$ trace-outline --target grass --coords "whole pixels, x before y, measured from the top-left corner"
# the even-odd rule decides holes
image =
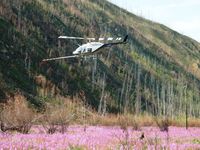
[[[25,103],[26,99],[19,93],[14,96],[14,102],[10,101],[8,104],[3,107],[4,111],[1,112],[1,116],[3,116],[9,120],[9,118],[16,120],[21,120],[21,122],[26,121],[29,115],[35,122],[27,121],[33,124],[44,124],[48,123],[51,124],[51,120],[55,124],[59,123],[63,124],[72,125],[78,124],[83,125],[91,125],[114,126],[119,126],[123,129],[126,129],[128,127],[132,127],[133,130],[140,130],[140,127],[149,126],[157,126],[164,130],[170,126],[185,127],[185,116],[177,117],[172,119],[172,118],[159,117],[151,116],[147,114],[140,115],[128,114],[108,114],[104,116],[97,114],[97,112],[88,106],[83,103],[77,95],[72,100],[69,96],[68,98],[62,97],[55,99],[54,98],[50,100],[46,101],[46,111],[35,114],[35,110],[31,111],[27,103]],[[189,127],[200,127],[200,118],[188,118]],[[5,112],[11,112],[14,111],[18,111],[17,115],[9,113],[6,114]],[[27,114],[27,115],[19,117],[23,110],[23,114]],[[47,122],[44,118],[47,117],[48,121]],[[14,106],[15,109],[11,110],[11,108]],[[43,118],[38,120],[34,118]],[[18,125],[18,122],[15,123]]]
[[[156,123],[155,118],[154,116],[144,115],[109,115],[107,116],[96,116],[96,117],[92,123],[92,124],[96,125],[97,124],[108,126],[124,126],[124,125],[133,127],[133,129],[139,129],[139,127],[148,126],[158,126],[157,122]],[[172,119],[168,119],[167,123],[169,127],[170,126],[185,127],[185,118],[179,119],[176,118]],[[200,119],[194,118],[190,118],[188,119],[189,125],[189,127],[200,127]],[[161,127],[166,125],[165,121],[161,118],[163,117],[158,117],[157,121],[160,122],[160,124],[159,124]]]
[[[193,139],[192,143],[193,142],[195,144],[200,144],[200,139]]]
[[[69,149],[72,150],[83,150],[87,149],[83,146],[76,146],[73,145],[69,146]]]

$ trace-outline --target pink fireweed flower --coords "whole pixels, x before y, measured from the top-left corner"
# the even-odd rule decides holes
[[[136,150],[143,149],[163,149],[163,148],[175,150],[178,149],[182,150],[187,149],[200,149],[200,142],[199,144],[200,136],[200,128],[190,128],[187,130],[184,128],[173,127],[169,127],[169,132],[160,132],[159,128],[153,127],[147,127],[141,128],[141,131],[135,131],[130,128],[123,130],[119,127],[88,126],[85,132],[83,126],[70,126],[65,134],[57,133],[52,135],[46,134],[43,130],[41,126],[36,126],[31,129],[31,134],[27,134],[9,133],[11,134],[0,133],[0,148],[3,149],[42,149],[48,149],[52,150],[57,149],[68,149],[71,147],[96,150],[112,149],[127,149],[127,148]],[[143,139],[140,138],[143,133]]]

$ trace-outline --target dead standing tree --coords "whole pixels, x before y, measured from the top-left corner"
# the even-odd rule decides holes
[[[141,110],[141,81],[140,83],[141,69],[140,64],[138,64],[137,80],[136,87],[136,95],[135,110],[136,114],[139,114]]]
[[[105,103],[105,88],[106,84],[105,81],[106,83],[105,78],[105,74],[104,72],[103,79],[101,81],[101,85],[100,85],[102,89],[100,103],[99,102],[98,112],[99,114],[103,114],[103,105],[106,105],[102,103]]]

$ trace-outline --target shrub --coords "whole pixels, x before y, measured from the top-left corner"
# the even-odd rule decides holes
[[[17,131],[21,133],[27,134],[29,131],[31,127],[35,117],[35,113],[32,109],[28,107],[28,104],[25,97],[20,94],[15,94],[15,95],[11,97],[11,95],[8,99],[7,103],[3,106],[0,116],[1,127],[1,131],[5,132],[8,131]]]
[[[42,119],[43,117],[43,126],[47,133],[49,134],[53,134],[57,131],[64,134],[66,132],[69,125],[72,120],[73,120],[74,116],[74,115],[70,109],[67,105],[67,103],[63,102],[63,104],[56,104],[53,106],[51,105],[47,106],[45,113],[44,112]]]
[[[128,126],[132,127],[133,130],[140,130],[140,125],[138,121],[139,120],[135,120],[137,119],[132,115],[127,115],[129,114],[122,116],[119,117],[119,124],[122,129],[126,129]]]
[[[170,122],[169,118],[166,117],[164,118],[159,119],[161,120],[155,119],[156,121],[156,123],[160,129],[160,131],[164,131],[168,132],[168,129],[171,123],[171,120]]]

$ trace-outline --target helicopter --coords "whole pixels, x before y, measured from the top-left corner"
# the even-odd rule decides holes
[[[79,46],[76,50],[71,53],[74,55],[68,56],[58,57],[46,59],[41,60],[44,61],[42,62],[57,60],[72,58],[87,56],[95,56],[93,55],[99,52],[104,48],[109,47],[120,44],[125,44],[127,43],[128,35],[126,35],[123,40],[121,37],[116,38],[115,41],[116,42],[104,43],[100,41],[105,41],[105,38],[99,38],[99,42],[92,42],[95,41],[95,38],[89,38],[75,37],[63,36],[59,36],[58,39],[66,39],[79,40],[83,40],[87,39],[89,42],[85,44]],[[110,37],[106,39],[108,40],[106,41],[111,41],[115,39],[111,37]]]

